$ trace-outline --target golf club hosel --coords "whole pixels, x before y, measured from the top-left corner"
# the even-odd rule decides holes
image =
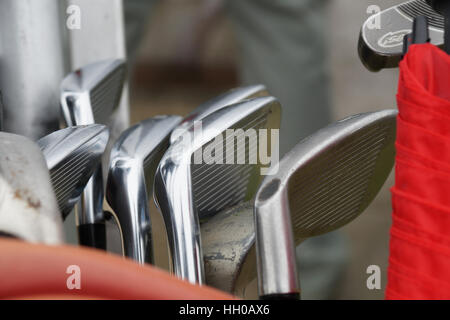
[[[81,199],[80,204],[76,206],[77,213],[76,217],[78,226],[86,224],[104,223],[103,204],[103,184],[102,169],[100,164],[98,166],[94,173],[88,182],[83,192]]]
[[[108,181],[108,189],[113,190],[115,194],[108,195],[108,199],[112,199],[111,204],[114,210],[114,214],[119,223],[121,231],[124,253],[124,255],[142,264],[147,263],[153,264],[153,249],[151,233],[151,225],[150,216],[148,208],[148,199],[143,167],[141,161],[132,159],[119,159],[111,165],[111,169]]]
[[[172,268],[175,275],[192,283],[204,284],[204,270],[200,231],[198,217],[193,208],[193,202],[191,196],[190,171],[189,166],[184,165],[180,166],[175,166],[170,162],[166,162],[163,167],[158,168],[157,174],[155,178],[155,195],[157,195],[157,204],[160,209],[163,216],[166,227],[172,262]]]
[[[266,195],[263,188],[261,193],[258,193],[259,198],[256,199],[255,206],[256,249],[258,276],[258,288],[260,296],[295,294],[299,293],[299,286],[295,256],[295,245],[293,237],[291,219],[288,204],[287,193],[285,189],[278,185],[277,190],[268,198],[263,199]],[[266,186],[270,189],[269,192],[273,192],[273,185],[269,182]],[[274,230],[279,231],[274,234]]]
[[[63,115],[66,122],[67,126],[71,126],[92,124],[96,123],[92,112],[89,94],[88,92],[82,92],[78,93],[70,92],[63,92],[61,95],[61,103]]]

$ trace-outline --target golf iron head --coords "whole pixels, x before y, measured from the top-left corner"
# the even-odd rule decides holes
[[[170,138],[170,142],[173,143],[188,129],[197,121],[201,120],[210,114],[227,106],[233,104],[240,102],[246,99],[268,96],[269,95],[265,86],[263,85],[252,85],[248,86],[233,89],[214,98],[204,103],[198,107],[192,112],[188,114],[172,133]]]
[[[64,220],[66,218],[80,198],[81,194],[90,178],[100,163],[102,155],[108,142],[109,134],[107,127],[103,125],[86,125],[88,126],[69,127],[55,132],[42,138],[37,142],[41,149],[46,160],[54,190],[57,198],[59,209]]]
[[[120,101],[126,73],[125,62],[120,59],[111,59],[93,63],[71,73],[64,78],[61,84],[61,106],[64,118],[68,126],[86,125],[97,123],[106,125],[111,115],[116,109]]]
[[[251,199],[255,194],[264,170],[262,162],[255,158],[259,142],[258,133],[264,130],[279,132],[281,107],[274,97],[263,97],[241,102],[219,110],[205,117],[201,123],[201,129],[195,124],[171,145],[161,161],[156,173],[154,191],[155,201],[161,212],[166,226],[173,270],[176,275],[193,283],[203,284],[204,280],[204,271],[199,220],[209,219],[222,210]],[[227,150],[226,162],[223,156]]]
[[[405,2],[380,12],[368,18],[363,25],[360,34],[358,45],[358,51],[360,59],[367,69],[375,72],[387,68],[396,68],[403,56],[403,45],[404,37],[412,32],[413,22],[416,17],[421,16],[427,17],[430,42],[442,48],[444,44],[444,20],[443,16],[434,11],[430,5],[424,0],[414,0]]]
[[[38,145],[34,142],[25,137],[0,131],[0,235],[18,238],[26,241],[50,244],[60,244],[64,243],[62,220],[52,186],[46,162]]]
[[[112,114],[117,108],[120,101],[126,73],[124,60],[119,59],[111,59],[91,64],[71,73],[63,79],[61,86],[61,107],[67,126],[85,125],[97,123],[107,124]],[[88,182],[83,192],[80,204],[76,206],[78,228],[80,244],[102,249],[106,249],[105,227],[104,223],[103,202],[104,197],[103,186],[102,166],[99,165]]]
[[[394,146],[396,135],[396,109],[356,115],[337,122],[321,130],[298,144],[280,161],[278,170],[264,179],[257,193],[254,206],[256,237],[256,248],[259,294],[261,298],[299,298],[299,288],[296,270],[295,248],[304,239],[333,231],[349,223],[362,213],[376,196],[389,174],[394,164],[395,150]]]
[[[140,263],[154,263],[151,230],[151,225],[148,202],[153,193],[154,176],[158,165],[162,157],[169,146],[169,139],[171,131],[181,122],[181,117],[175,116],[160,116],[143,121],[123,132],[112,148],[111,153],[109,170],[106,188],[106,197],[121,230],[124,255],[135,260]]]

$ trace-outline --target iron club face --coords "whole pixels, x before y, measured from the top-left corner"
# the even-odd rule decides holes
[[[429,24],[429,30],[430,42],[438,46],[443,47],[444,39],[444,18],[430,7],[425,0],[413,0],[395,6],[385,10],[372,16],[366,20],[362,27],[359,39],[358,46],[359,57],[364,65],[371,71],[379,71],[386,68],[393,68],[397,67],[403,55],[403,40],[404,36],[412,32],[413,20],[418,16],[426,16]]]
[[[254,195],[261,178],[261,163],[250,164],[249,155],[254,153],[254,145],[245,140],[243,144],[235,144],[235,135],[223,137],[228,129],[240,129],[244,132],[261,129],[279,129],[280,121],[280,105],[274,97],[264,97],[244,101],[219,110],[202,119],[202,134],[196,135],[196,125],[189,128],[182,137],[170,146],[160,163],[155,178],[155,200],[163,216],[168,236],[173,268],[176,275],[193,283],[204,283],[204,277],[203,256],[201,246],[199,219],[208,219],[220,211],[251,199]],[[230,164],[213,162],[198,161],[197,156],[207,153],[214,154],[220,157],[227,148],[232,148],[234,154],[244,151],[246,157],[243,164],[236,164],[234,156]]]
[[[280,161],[277,173],[266,177],[261,185],[256,197],[254,209],[255,214],[256,244],[259,292],[261,297],[266,298],[297,297],[299,293],[296,270],[295,247],[304,239],[333,231],[349,223],[362,213],[375,197],[384,183],[393,166],[395,152],[394,148],[397,110],[388,110],[353,116],[326,127],[301,142]]]
[[[269,95],[265,86],[263,85],[253,85],[249,86],[243,87],[233,89],[210,100],[201,105],[185,117],[184,119],[171,134],[170,142],[173,143],[188,129],[197,121],[201,120],[210,114],[227,106],[233,104],[240,102],[246,99],[268,96]]]
[[[80,198],[82,192],[88,181],[101,161],[101,157],[108,141],[109,133],[107,128],[102,125],[90,125],[86,126],[70,127],[55,132],[41,139],[37,142],[40,147],[45,158],[50,172],[51,179],[58,203],[59,209],[64,219],[66,218]]]
[[[65,120],[68,126],[84,125],[96,123],[107,124],[110,116],[116,109],[119,104],[125,79],[126,70],[124,61],[120,59],[112,59],[90,64],[73,72],[64,78],[61,84],[61,106]]]
[[[155,171],[164,153],[169,146],[169,139],[171,131],[180,123],[181,118],[177,116],[162,116],[148,119],[126,130],[115,143],[111,151],[109,171],[106,189],[106,197],[120,226],[124,251],[124,255],[141,263],[153,263],[153,255],[151,227],[148,202],[153,194],[153,187]]]

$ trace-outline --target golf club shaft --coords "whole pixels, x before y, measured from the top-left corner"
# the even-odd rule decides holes
[[[106,234],[103,211],[103,182],[101,165],[100,164],[87,184],[83,193],[81,201],[81,209],[79,203],[77,206],[79,210],[77,210],[77,223],[79,235],[79,240],[81,245],[102,249],[106,250]]]

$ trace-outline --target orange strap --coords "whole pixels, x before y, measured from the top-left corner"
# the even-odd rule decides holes
[[[0,243],[0,298],[7,299],[24,298],[28,299],[43,298],[79,299],[84,297],[106,299],[167,299],[182,300],[186,299],[199,300],[223,300],[236,299],[230,295],[206,286],[197,286],[181,280],[163,271],[151,266],[142,266],[130,260],[96,250],[69,246],[49,246],[32,244],[19,241],[2,239]],[[79,266],[81,288],[69,290],[67,283],[71,283],[72,272],[67,273],[68,267],[72,265]]]

